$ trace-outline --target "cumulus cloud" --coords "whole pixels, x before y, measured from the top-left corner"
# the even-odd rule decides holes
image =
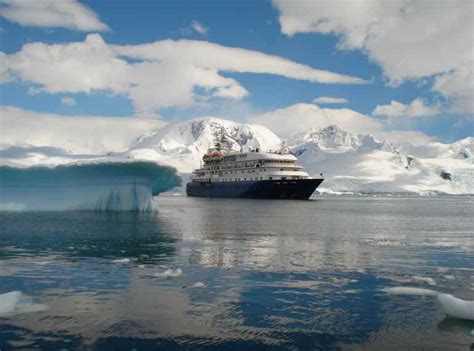
[[[436,141],[433,138],[420,131],[408,130],[395,130],[389,131],[381,130],[374,133],[379,139],[384,140],[388,140],[394,144],[400,144],[409,143],[416,146],[425,145],[431,142]]]
[[[324,109],[314,104],[297,103],[293,105],[262,114],[251,116],[248,122],[263,125],[269,128],[281,137],[288,137],[311,128],[320,128],[335,124],[342,128],[358,133],[372,133],[382,128],[382,124],[373,118],[364,115],[350,109]]]
[[[192,29],[198,33],[203,35],[207,33],[208,32],[208,28],[201,23],[197,21],[193,21],[191,24]]]
[[[83,154],[94,153],[102,153],[110,151],[124,151],[138,138],[150,131],[162,127],[167,123],[158,119],[92,116],[67,116],[29,111],[13,106],[0,106],[1,143],[7,145],[28,146],[51,146],[64,149],[73,153]]]
[[[9,62],[8,55],[2,52],[0,52],[0,84],[6,83],[10,81],[11,81],[12,78],[9,71],[8,62]]]
[[[52,28],[61,27],[81,31],[104,31],[109,29],[107,25],[101,22],[97,14],[86,6],[74,0],[0,0],[0,15],[8,20],[24,26]]]
[[[345,98],[331,97],[318,97],[313,100],[313,103],[320,104],[345,104],[349,102],[349,100]]]
[[[418,98],[408,104],[404,104],[393,99],[389,105],[377,105],[375,109],[373,110],[372,115],[378,116],[393,117],[410,117],[429,116],[438,115],[441,111],[439,105],[431,106],[427,106],[422,99]]]
[[[251,123],[264,125],[283,138],[287,138],[304,131],[313,128],[323,128],[335,124],[344,129],[360,134],[371,134],[380,140],[388,140],[395,144],[409,141],[411,143],[415,145],[424,145],[434,140],[422,132],[411,130],[386,130],[384,124],[372,117],[364,115],[356,111],[347,108],[335,109],[321,108],[314,104],[298,103],[273,111],[249,117],[248,122]]]
[[[299,33],[315,32],[325,34],[337,34],[342,37],[338,45],[339,49],[359,49],[365,52],[370,58],[381,66],[390,83],[397,84],[407,79],[415,79],[440,75],[436,79],[433,89],[441,93],[448,99],[452,100],[459,110],[470,113],[474,111],[472,101],[474,85],[472,77],[474,63],[472,45],[473,41],[472,26],[474,22],[474,2],[462,0],[445,1],[409,0],[400,0],[386,1],[368,0],[348,2],[332,1],[296,1],[272,0],[280,14],[279,19],[282,32],[290,36]]]
[[[471,64],[467,64],[460,67],[447,73],[442,74],[436,77],[433,87],[433,90],[438,92],[451,99],[458,102],[451,111],[457,113],[470,112],[472,117],[474,113],[474,79],[473,66],[474,62],[471,62]]]
[[[66,97],[61,97],[61,102],[64,106],[65,105],[71,106],[76,105],[76,101],[73,97],[65,96]]]
[[[117,58],[115,54],[98,34],[87,35],[86,41],[67,44],[57,44],[33,43],[25,44],[20,51],[8,56],[8,66],[11,74],[18,76],[21,80],[39,85],[42,90],[51,93],[69,92],[73,93],[80,92],[89,93],[94,90],[110,90],[116,93],[125,93],[130,86],[130,66],[125,60]]]
[[[181,40],[164,40],[148,44],[119,46],[107,44],[99,34],[89,34],[85,41],[62,44],[28,43],[17,53],[0,56],[6,67],[2,76],[9,77],[13,76],[22,81],[33,84],[35,91],[43,91],[51,93],[70,93],[104,91],[122,95],[132,100],[137,115],[149,115],[161,109],[176,106],[191,106],[214,97],[230,99],[241,99],[250,93],[235,79],[223,76],[220,72],[241,72],[274,74],[290,78],[322,83],[359,84],[364,83],[363,79],[327,71],[318,70],[283,58],[245,49],[228,47],[203,41]]]

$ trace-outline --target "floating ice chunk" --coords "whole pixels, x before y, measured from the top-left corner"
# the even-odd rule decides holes
[[[48,309],[48,305],[42,304],[34,303],[31,298],[23,294],[19,291],[12,291],[4,294],[0,294],[0,317],[11,316],[24,313],[30,313],[44,311]]]
[[[391,288],[386,288],[382,289],[382,291],[390,294],[399,295],[409,295],[428,296],[437,296],[438,292],[433,290],[420,288],[408,287],[389,287]]]
[[[168,269],[161,273],[156,273],[153,275],[154,277],[167,278],[173,278],[181,276],[183,273],[181,269],[179,268],[175,269],[177,270],[169,269]]]
[[[474,301],[467,301],[457,298],[450,294],[440,293],[436,291],[428,289],[415,288],[409,287],[392,287],[382,289],[382,291],[392,294],[401,295],[408,295],[431,296],[436,296],[438,300],[443,307],[446,312],[446,314],[452,317],[461,319],[474,320]]]
[[[112,263],[129,263],[131,260],[128,258],[124,258],[122,259],[118,259],[112,260]]]
[[[467,301],[457,298],[450,294],[443,294],[439,293],[437,297],[438,300],[441,304],[448,315],[452,317],[461,319],[474,320],[474,301]]]
[[[330,283],[336,286],[343,286],[348,284],[352,281],[350,279],[344,278],[331,277],[329,280]]]
[[[144,264],[140,265],[137,267],[141,269],[145,268],[145,265]]]
[[[413,276],[413,280],[427,283],[428,284],[434,286],[436,285],[436,283],[432,278],[428,277]]]
[[[190,287],[194,288],[205,288],[207,287],[204,283],[200,282],[198,282],[196,283]]]
[[[443,279],[444,278],[448,280],[455,280],[455,276],[453,275],[443,275]]]

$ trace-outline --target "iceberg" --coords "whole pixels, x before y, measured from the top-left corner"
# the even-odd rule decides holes
[[[40,312],[48,310],[48,305],[42,304],[34,303],[31,297],[25,295],[19,291],[11,291],[11,292],[0,294],[0,317],[8,317],[13,316],[18,314]]]
[[[0,210],[88,210],[111,211],[152,211],[157,209],[152,197],[182,184],[181,179],[173,167],[158,164],[154,162],[136,161],[112,161],[103,159],[98,160],[58,165],[38,165],[27,167],[15,167],[8,165],[0,166]]]

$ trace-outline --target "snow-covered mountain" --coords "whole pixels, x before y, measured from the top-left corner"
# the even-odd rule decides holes
[[[333,125],[320,129],[312,129],[288,139],[288,144],[292,152],[298,157],[300,162],[311,175],[324,173],[326,179],[320,189],[324,191],[375,193],[373,192],[414,193],[438,193],[461,194],[474,192],[474,169],[472,157],[473,145],[473,138],[468,138],[452,144],[431,143],[422,147],[417,147],[406,144],[400,146],[394,145],[387,141],[380,141],[370,135],[359,135]]]
[[[145,135],[136,142],[128,153],[130,157],[138,159],[159,160],[167,163],[175,167],[182,172],[190,172],[199,165],[203,155],[209,148],[220,142],[225,147],[239,151],[241,145],[243,150],[258,148],[265,150],[281,148],[281,141],[275,134],[265,127],[258,125],[241,124],[223,119],[206,117],[194,119],[169,125],[157,131]]]

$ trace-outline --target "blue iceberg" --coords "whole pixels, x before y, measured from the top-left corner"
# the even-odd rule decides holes
[[[97,161],[90,162],[51,166],[32,166],[24,168],[8,166],[0,166],[0,210],[89,210],[112,211],[154,211],[156,207],[153,197],[174,187],[181,185],[181,179],[174,168],[152,162],[138,161],[133,162],[123,161]]]

